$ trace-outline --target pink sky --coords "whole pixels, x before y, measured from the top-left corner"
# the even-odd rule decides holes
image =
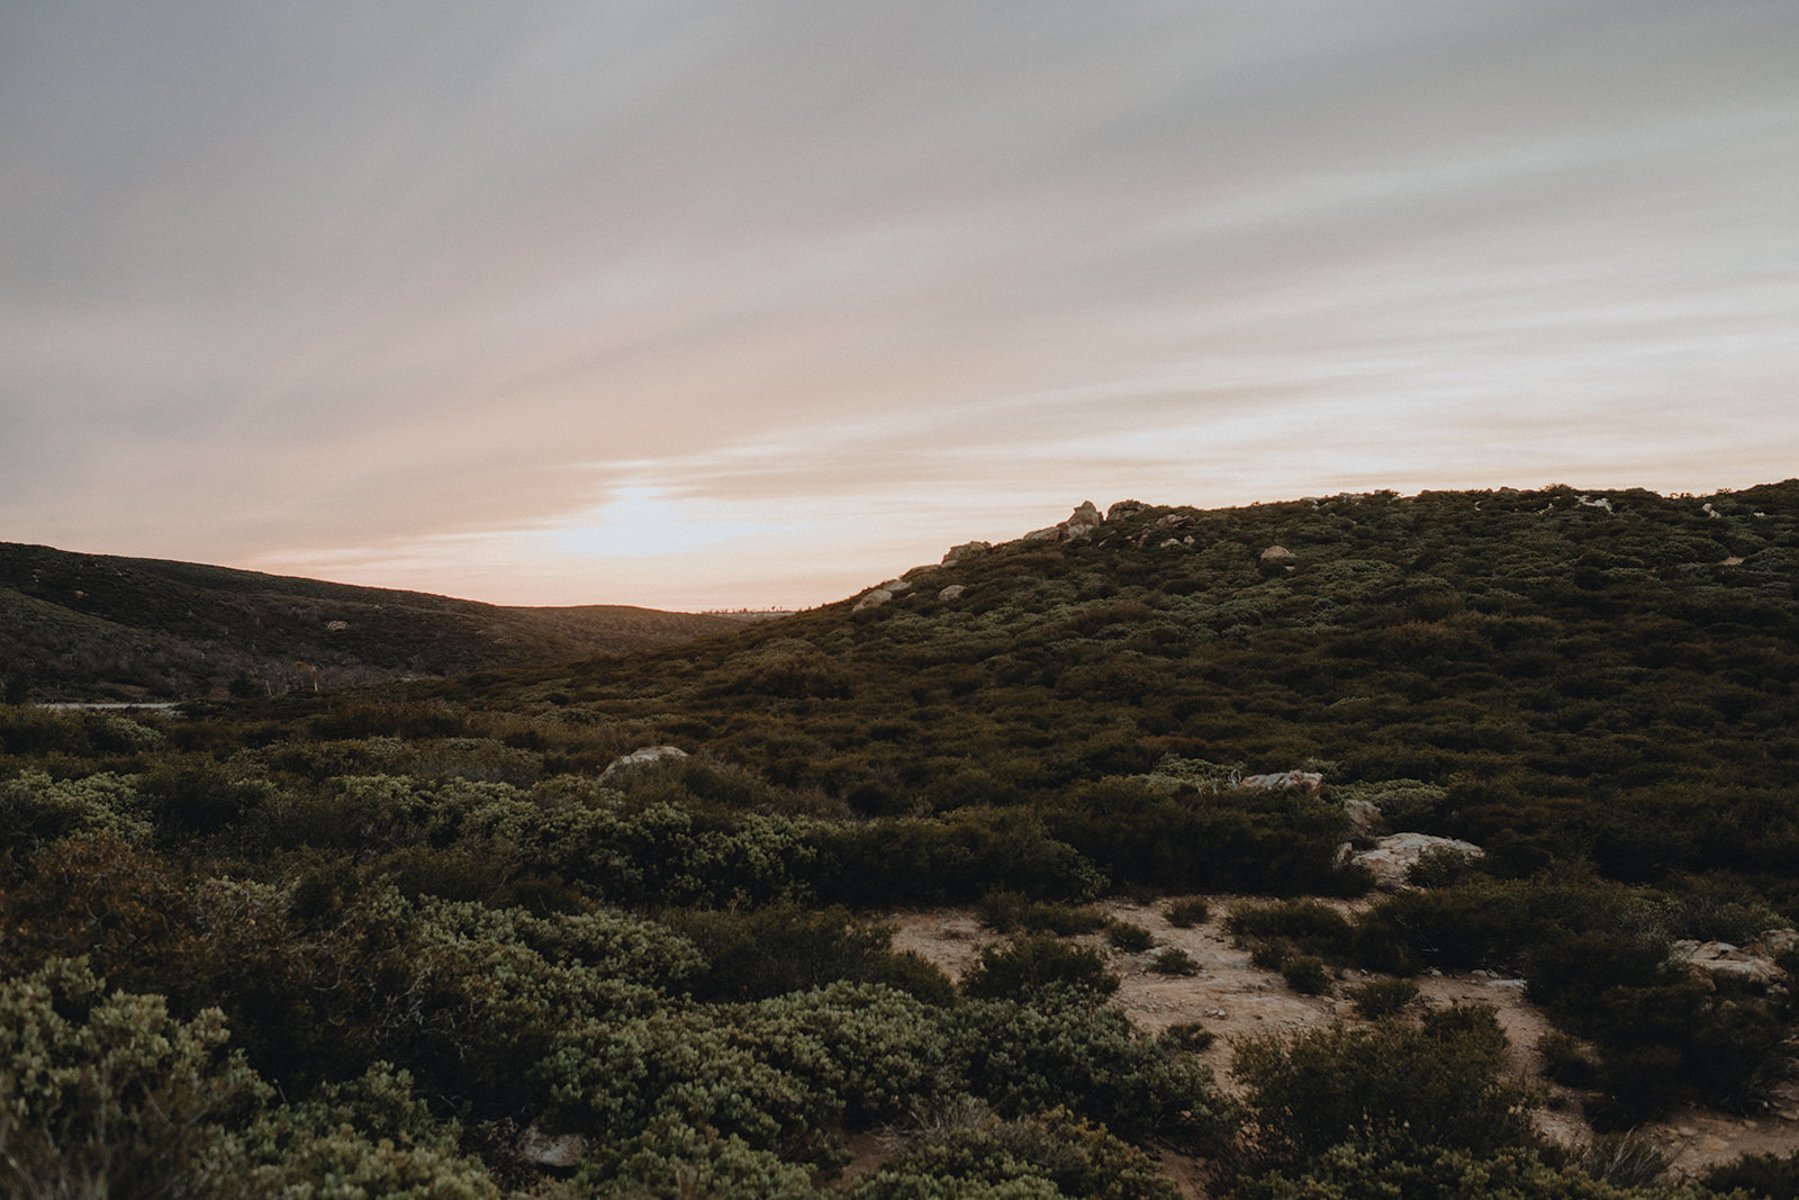
[[[1220,505],[1354,489],[1569,484],[1710,492],[1799,474],[1799,7],[1767,3],[1177,4],[681,3],[601,5],[12,5],[0,24],[0,539],[225,564],[518,603],[621,602],[685,608],[815,604],[843,596],[971,538],[1003,539],[1062,518],[1081,499]]]

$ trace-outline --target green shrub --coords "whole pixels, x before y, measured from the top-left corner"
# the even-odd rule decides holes
[[[1312,955],[1296,955],[1287,959],[1280,968],[1283,978],[1294,991],[1307,995],[1326,995],[1331,990],[1331,980],[1324,960]]]
[[[1067,944],[1052,937],[1032,936],[984,948],[976,965],[963,977],[961,988],[966,997],[987,999],[1022,998],[1047,990],[1064,990],[1093,997],[1107,996],[1118,989],[1119,979],[1107,969],[1101,954],[1087,947]]]
[[[1785,1155],[1763,1154],[1748,1155],[1712,1167],[1701,1176],[1700,1181],[1707,1189],[1720,1194],[1739,1191],[1768,1200],[1799,1200],[1799,1151]]]
[[[1162,1033],[1161,1040],[1171,1047],[1186,1052],[1197,1053],[1206,1050],[1216,1042],[1218,1036],[1198,1022],[1181,1022],[1170,1026]]]
[[[1398,1015],[1413,1004],[1420,994],[1418,986],[1406,979],[1382,979],[1369,981],[1350,990],[1349,996],[1359,1016],[1370,1021]]]
[[[1191,976],[1199,973],[1199,964],[1190,953],[1180,948],[1169,946],[1159,951],[1150,962],[1150,970],[1158,974],[1173,976]]]
[[[1200,897],[1190,897],[1171,902],[1166,911],[1167,918],[1172,925],[1178,928],[1192,928],[1204,924],[1209,920],[1210,912],[1207,901]]]
[[[1599,1079],[1600,1065],[1596,1057],[1582,1046],[1577,1040],[1559,1031],[1551,1031],[1539,1040],[1537,1048],[1543,1059],[1543,1074],[1553,1081],[1575,1089],[1586,1090],[1596,1086]]]
[[[1065,936],[1094,932],[1105,927],[1105,917],[1093,907],[1030,899],[1020,892],[995,889],[985,894],[976,905],[976,913],[986,925],[1000,933],[1011,933],[1019,930],[1036,933],[1052,933]]]
[[[1315,900],[1292,900],[1264,905],[1247,905],[1234,910],[1226,920],[1226,927],[1240,945],[1255,939],[1283,939],[1304,953],[1338,961],[1347,956],[1354,937],[1354,928],[1346,918],[1333,909]]]
[[[1504,1072],[1505,1038],[1491,1009],[1449,1009],[1428,1014],[1418,1027],[1391,1021],[1357,1028],[1338,1024],[1286,1037],[1271,1034],[1239,1043],[1232,1070],[1245,1087],[1261,1161],[1271,1166],[1298,1165],[1317,1160],[1334,1146],[1345,1143],[1403,1157],[1431,1150],[1465,1150],[1481,1156],[1528,1144],[1532,1135],[1523,1092]]]

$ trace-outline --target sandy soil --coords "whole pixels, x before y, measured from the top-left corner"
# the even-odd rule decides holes
[[[1143,1029],[1156,1032],[1178,1023],[1197,1022],[1220,1035],[1202,1057],[1228,1088],[1231,1041],[1246,1036],[1299,1030],[1337,1019],[1355,1020],[1352,1006],[1341,998],[1303,996],[1290,990],[1278,974],[1252,966],[1247,953],[1233,947],[1221,921],[1241,897],[1208,897],[1212,920],[1192,929],[1175,929],[1156,907],[1111,900],[1101,906],[1108,916],[1143,926],[1153,934],[1157,947],[1176,946],[1190,953],[1201,967],[1194,977],[1165,977],[1148,970],[1154,950],[1133,954],[1114,950],[1100,934],[1077,938],[1103,952],[1123,983],[1112,1001]],[[1479,973],[1419,977],[1422,994],[1431,1004],[1478,1003],[1493,1007],[1511,1042],[1512,1067],[1541,1090],[1545,1103],[1533,1114],[1541,1132],[1559,1143],[1572,1144],[1593,1137],[1580,1111],[1578,1094],[1542,1080],[1536,1044],[1551,1028],[1545,1016],[1525,999],[1521,982]],[[1694,1109],[1639,1130],[1663,1150],[1678,1178],[1751,1152],[1784,1154],[1799,1150],[1799,1080],[1780,1085],[1770,1114],[1744,1119]],[[975,962],[982,947],[1002,939],[965,909],[894,914],[894,949],[915,951],[957,980]],[[1199,1179],[1180,1163],[1169,1164],[1187,1195],[1202,1196]],[[1340,982],[1349,985],[1375,976],[1350,970]],[[1327,901],[1348,913],[1361,906],[1355,902]]]

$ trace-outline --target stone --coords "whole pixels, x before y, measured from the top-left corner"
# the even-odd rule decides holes
[[[1771,957],[1778,956],[1799,946],[1799,930],[1787,927],[1764,930],[1750,946],[1751,950],[1759,950]]]
[[[1182,546],[1183,544],[1179,538],[1169,537],[1161,541],[1158,545],[1159,549]]]
[[[1376,887],[1385,890],[1398,890],[1407,887],[1411,871],[1425,855],[1446,850],[1472,858],[1484,857],[1484,852],[1480,847],[1465,841],[1412,832],[1403,832],[1378,839],[1373,847],[1362,851],[1344,850],[1350,863],[1361,866],[1369,871]]]
[[[1064,539],[1070,541],[1090,538],[1095,531],[1099,529],[1105,519],[1091,501],[1084,501],[1060,527],[1064,530]]]
[[[1596,499],[1581,494],[1577,499],[1577,504],[1582,507],[1599,508],[1609,513],[1613,512],[1610,499],[1606,497],[1600,497]]]
[[[325,625],[326,630],[332,632],[341,632],[346,630],[350,627],[348,622],[340,619],[328,621]]]
[[[1053,526],[1033,531],[1022,536],[1021,541],[1041,541],[1058,542],[1062,540],[1064,535],[1064,530],[1058,526]]]
[[[1765,988],[1784,981],[1785,973],[1768,954],[1754,948],[1740,948],[1727,942],[1684,939],[1672,942],[1669,956],[1671,961],[1685,965],[1691,970],[1715,979],[1729,979],[1758,988]]]
[[[875,588],[864,594],[852,608],[852,613],[857,613],[882,606],[893,599],[893,593],[885,588]]]
[[[967,591],[966,585],[954,584],[945,587],[937,593],[937,600],[947,602],[960,599]]]
[[[617,782],[633,774],[658,764],[684,759],[689,756],[686,751],[671,745],[641,747],[613,760],[600,775],[598,782],[603,785]]]
[[[551,1170],[571,1170],[578,1166],[588,1150],[585,1136],[576,1133],[549,1135],[533,1125],[526,1128],[519,1137],[518,1150],[521,1159],[531,1166]]]
[[[1240,778],[1236,785],[1239,789],[1257,791],[1297,789],[1316,794],[1322,787],[1324,780],[1322,773],[1294,769],[1286,772],[1253,775]]]
[[[942,558],[942,565],[950,565],[980,557],[990,552],[992,548],[991,543],[984,541],[971,541],[950,548]]]
[[[1344,801],[1342,807],[1348,819],[1352,833],[1359,835],[1368,835],[1382,824],[1383,815],[1377,805],[1363,799],[1350,799]]]
[[[1259,559],[1261,563],[1270,563],[1283,562],[1298,557],[1293,551],[1278,545],[1274,545],[1267,548],[1260,554]]]
[[[1142,502],[1134,500],[1121,500],[1111,505],[1107,510],[1105,516],[1106,521],[1116,521],[1146,511],[1150,506]]]
[[[887,591],[892,596],[911,589],[913,585],[910,581],[898,578],[885,581],[878,585],[878,590]]]

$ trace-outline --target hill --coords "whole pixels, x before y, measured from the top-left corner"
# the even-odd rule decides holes
[[[421,593],[352,586],[188,563],[72,553],[41,546],[0,544],[0,679],[28,681],[32,695],[44,698],[188,698],[232,691],[245,695],[334,688],[404,677],[451,675],[484,668],[517,667],[619,655],[737,628],[730,618],[607,605],[542,608],[500,606]]]
[[[33,1184],[98,1177],[188,1195],[311,1194],[352,1178],[371,1195],[764,1197],[1311,1198],[1382,1195],[1637,1200],[1796,1194],[1799,1157],[1752,1159],[1663,1187],[1661,1149],[1714,1168],[1732,1147],[1797,1148],[1799,976],[1799,691],[1799,481],[1704,497],[1574,489],[1349,495],[1218,510],[1120,503],[997,546],[971,544],[837,604],[618,659],[188,706],[181,716],[0,707],[0,1089],[13,1088],[6,1169]]]

